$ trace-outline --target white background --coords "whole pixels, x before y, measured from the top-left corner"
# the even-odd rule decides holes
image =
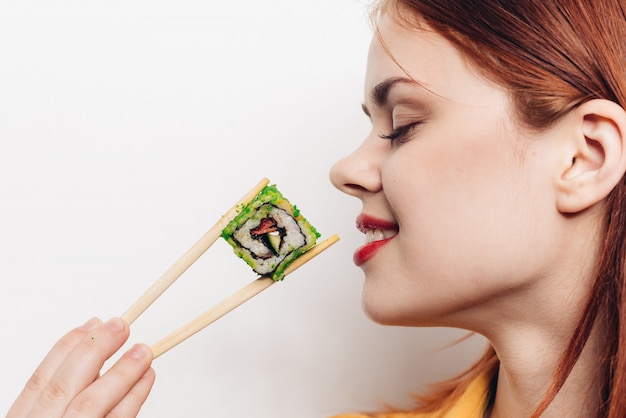
[[[440,349],[464,333],[455,330],[386,328],[370,323],[360,310],[361,272],[351,263],[351,254],[364,238],[353,228],[360,202],[336,192],[327,179],[331,164],[359,144],[369,126],[360,109],[362,82],[370,30],[363,0],[242,0],[234,2],[189,0],[61,1],[1,0],[0,5],[0,281],[0,412],[6,411],[33,369],[59,336],[95,315],[105,319],[119,315],[236,201],[260,179],[268,176],[325,236],[338,232],[341,242],[292,275],[154,362],[158,379],[141,417],[323,417],[339,412],[376,408],[386,403],[408,405],[408,393],[424,388],[424,383],[448,376],[468,363],[483,344],[474,339],[448,350]],[[131,342],[153,343],[256,277],[221,239],[171,289],[132,326]]]

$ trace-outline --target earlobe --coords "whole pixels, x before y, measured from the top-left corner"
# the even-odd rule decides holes
[[[596,99],[584,103],[572,111],[565,122],[571,124],[566,131],[569,137],[565,139],[569,143],[564,149],[567,154],[563,157],[566,163],[559,179],[557,195],[557,208],[560,212],[572,214],[583,211],[604,199],[621,179],[626,171],[626,111],[619,105],[608,100]]]

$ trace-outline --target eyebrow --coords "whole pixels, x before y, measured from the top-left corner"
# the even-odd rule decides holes
[[[369,96],[376,106],[381,107],[387,103],[390,90],[396,85],[401,83],[412,84],[417,84],[416,81],[408,78],[398,77],[390,78],[380,83],[373,88]],[[365,104],[362,104],[362,108],[364,112],[367,116],[371,116],[369,110]]]

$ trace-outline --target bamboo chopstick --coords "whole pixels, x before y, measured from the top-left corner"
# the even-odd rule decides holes
[[[270,277],[261,277],[239,290],[179,329],[152,346],[153,358],[157,358],[161,355],[209,325],[245,302],[255,296],[275,283]],[[300,256],[290,265],[285,270],[285,276],[291,273],[304,264],[338,241],[339,237],[334,235],[319,243]]]
[[[121,317],[130,325],[168,288],[221,236],[221,232],[231,220],[235,217],[242,206],[245,206],[257,196],[269,182],[268,178],[264,178],[255,186],[234,205],[231,209],[227,211],[215,225],[208,231],[163,274]]]

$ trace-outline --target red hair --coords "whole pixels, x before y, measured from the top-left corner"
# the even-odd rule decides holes
[[[547,129],[574,108],[591,99],[606,99],[626,107],[626,6],[623,0],[445,0],[380,0],[373,12],[391,14],[407,27],[425,25],[452,42],[485,76],[508,89],[517,119],[529,128],[537,130]],[[605,214],[601,232],[603,236],[594,280],[587,304],[569,342],[562,355],[551,385],[532,417],[538,417],[546,410],[568,377],[589,337],[594,324],[601,323],[607,331],[604,337],[604,351],[598,361],[598,369],[606,371],[597,412],[597,418],[626,418],[626,255],[626,185],[623,177],[604,202]],[[493,365],[497,358],[491,349],[478,363],[459,378],[445,383],[440,390],[427,397],[419,397],[425,401],[424,412],[446,405],[448,396],[455,397],[466,381]]]

